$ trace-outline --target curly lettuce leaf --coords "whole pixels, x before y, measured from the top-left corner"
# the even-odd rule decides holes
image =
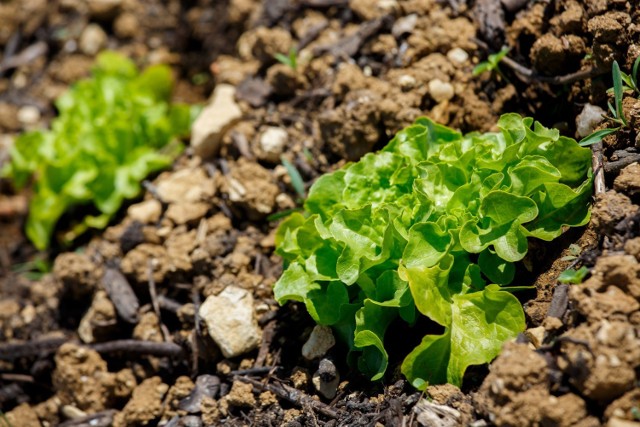
[[[12,178],[18,188],[26,185],[30,177],[35,176],[34,193],[26,226],[26,234],[38,249],[47,248],[59,219],[67,210],[78,206],[91,205],[97,213],[89,213],[64,234],[68,241],[90,227],[103,228],[125,200],[137,196],[141,190],[141,181],[152,172],[168,167],[180,150],[179,144],[171,145],[175,138],[188,135],[195,109],[184,105],[171,105],[169,101],[173,85],[173,78],[168,67],[159,65],[150,67],[140,74],[131,60],[114,52],[103,52],[96,59],[91,78],[77,82],[71,89],[56,100],[59,116],[52,122],[51,131],[38,131],[26,133],[19,137],[11,151],[11,163],[3,173]]]
[[[438,336],[430,335],[425,336],[422,341],[403,361],[401,371],[416,388],[423,389],[429,384],[450,383],[460,385],[465,371],[469,366],[482,364],[495,358],[499,353],[503,343],[507,340],[515,338],[526,326],[524,315],[521,304],[512,294],[503,291],[496,285],[489,285],[484,291],[454,296],[451,306],[452,318],[444,334]]]
[[[523,288],[514,284],[515,264],[527,254],[529,237],[552,241],[568,227],[584,225],[588,220],[591,188],[590,153],[572,140],[527,118],[508,113],[499,120],[497,133],[463,135],[424,118],[397,134],[381,152],[366,155],[359,161],[320,178],[311,188],[305,215],[295,214],[281,224],[276,236],[277,252],[284,257],[286,270],[273,289],[280,304],[290,300],[303,301],[315,322],[331,326],[349,348],[349,360],[373,381],[384,377],[392,350],[384,342],[394,322],[401,321],[413,325],[421,315],[444,327],[441,335],[428,335],[404,360],[401,371],[418,388],[447,381],[460,386],[467,367],[490,362],[498,353],[503,343],[524,329],[524,314],[519,301],[508,292]]]

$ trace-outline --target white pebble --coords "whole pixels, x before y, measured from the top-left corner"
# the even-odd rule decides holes
[[[428,89],[431,96],[437,103],[450,100],[454,95],[454,88],[450,83],[441,81],[440,79],[433,79],[428,84]]]
[[[402,74],[398,79],[398,83],[403,90],[408,90],[413,89],[416,85],[416,80],[413,76],[406,74]]]
[[[19,109],[17,116],[19,122],[26,125],[31,125],[36,124],[40,120],[41,116],[40,112],[38,108],[34,106],[24,106]]]
[[[324,356],[330,348],[332,348],[335,344],[335,340],[330,327],[320,325],[316,325],[313,330],[308,339],[302,347],[302,354],[305,359],[310,360]]]
[[[107,42],[107,35],[99,25],[95,24],[89,24],[83,31],[80,37],[79,43],[79,47],[82,53],[89,56],[93,56],[105,47]]]
[[[273,162],[279,162],[280,156],[283,152],[288,140],[288,135],[286,130],[278,127],[268,127],[261,135],[259,141],[261,149],[262,150],[264,159]]]
[[[466,63],[469,57],[468,53],[464,50],[458,47],[452,49],[447,53],[447,57],[452,63],[460,65]]]
[[[607,112],[598,106],[593,105],[586,103],[582,111],[576,118],[576,123],[577,133],[579,137],[584,137],[592,133],[594,130],[604,119],[603,115]]]

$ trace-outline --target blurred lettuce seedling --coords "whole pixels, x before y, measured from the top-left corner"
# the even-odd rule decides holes
[[[32,131],[19,136],[11,150],[11,161],[2,171],[2,175],[11,178],[18,189],[33,181],[33,192],[25,233],[38,249],[43,250],[49,247],[54,230],[63,214],[72,208],[89,206],[92,213],[83,214],[78,223],[70,227],[64,224],[66,242],[70,241],[90,228],[104,228],[126,199],[134,198],[140,193],[142,180],[152,172],[168,167],[182,150],[182,145],[177,138],[188,136],[197,108],[186,105],[169,103],[174,83],[170,68],[164,65],[153,65],[139,73],[134,63],[120,54],[108,51],[99,55],[93,68],[91,78],[79,81],[54,102],[60,115],[52,121],[51,130]]]

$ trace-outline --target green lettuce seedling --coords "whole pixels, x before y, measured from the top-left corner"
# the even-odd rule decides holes
[[[580,226],[588,223],[591,191],[591,151],[528,118],[509,113],[500,118],[498,133],[464,135],[424,118],[398,133],[383,150],[319,178],[310,189],[304,214],[294,213],[281,224],[276,235],[277,253],[284,258],[285,270],[273,289],[278,302],[300,301],[318,324],[329,325],[350,348],[350,358],[372,381],[383,377],[389,360],[385,339],[388,327],[399,319],[412,325],[423,315],[445,328],[441,335],[428,335],[403,359],[402,372],[418,389],[439,382],[460,385],[467,366],[487,363],[495,357],[505,341],[513,338],[526,327],[521,303],[511,294],[516,262],[526,256],[529,237],[549,241],[561,235],[567,226]]]
[[[167,167],[181,150],[180,143],[170,144],[176,137],[188,134],[193,113],[188,105],[169,105],[173,84],[171,72],[167,66],[151,66],[140,74],[131,60],[113,52],[105,52],[98,56],[91,78],[78,82],[55,102],[60,115],[53,121],[51,130],[25,133],[19,137],[11,151],[11,162],[2,174],[12,178],[18,188],[24,186],[31,176],[35,177],[29,214],[26,225],[26,234],[38,249],[48,248],[53,231],[61,216],[71,208],[84,205],[93,205],[98,213],[86,215],[67,235],[69,241],[89,227],[103,229],[124,201],[139,194],[141,181],[151,172]]]

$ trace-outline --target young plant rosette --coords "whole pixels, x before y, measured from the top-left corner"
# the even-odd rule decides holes
[[[524,313],[519,300],[510,293],[516,265],[527,254],[529,236],[550,242],[567,228],[585,225],[589,221],[591,188],[591,151],[530,119],[507,113],[497,122],[501,132],[464,135],[424,118],[398,133],[385,148],[318,179],[311,188],[304,214],[294,213],[281,224],[276,235],[277,253],[283,257],[286,269],[274,287],[275,298],[282,304],[289,300],[303,302],[316,323],[329,326],[350,348],[350,359],[357,360],[358,369],[373,380],[381,379],[389,363],[384,334],[398,317],[412,326],[421,315],[445,327],[442,335],[428,335],[403,359],[402,372],[415,387],[448,382],[460,386],[467,366],[487,363],[497,356],[503,343],[525,329]]]

